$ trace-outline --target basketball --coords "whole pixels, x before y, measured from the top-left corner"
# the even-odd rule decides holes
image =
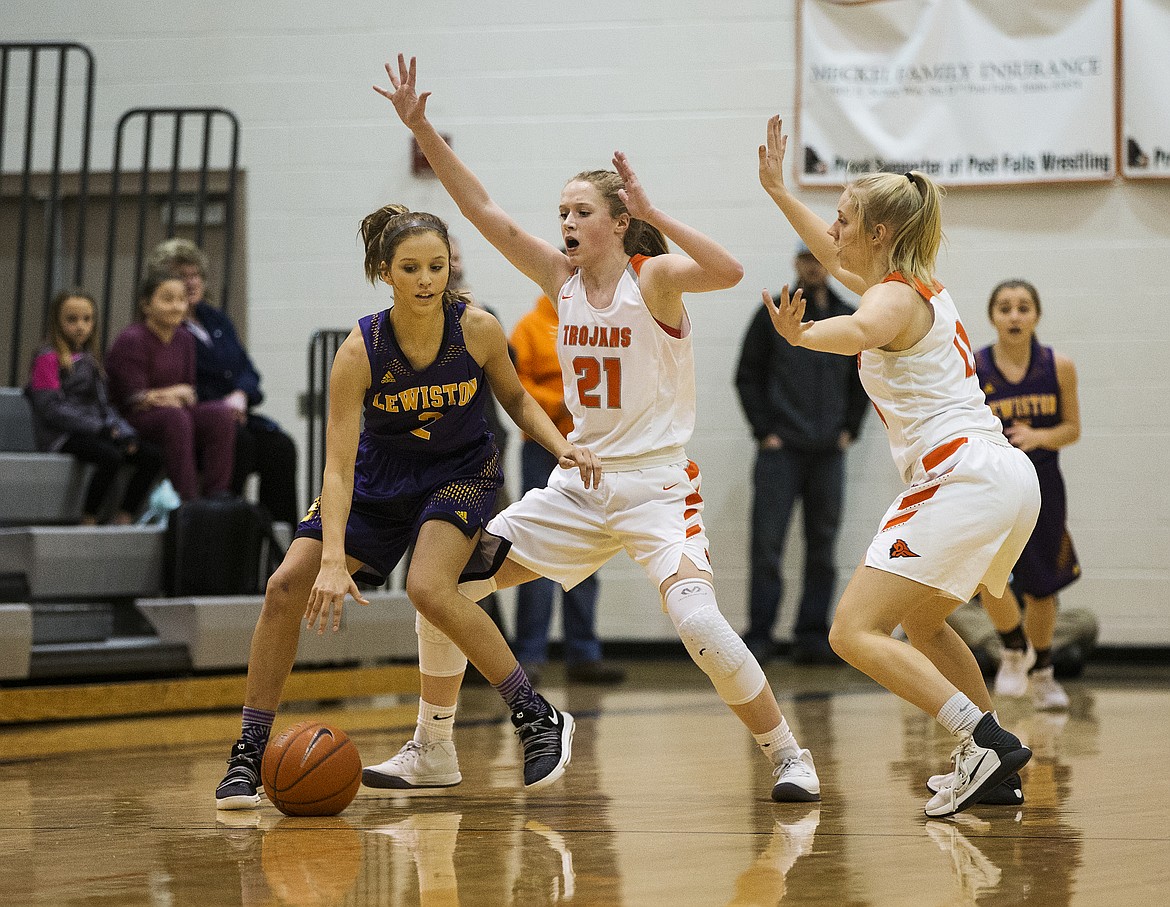
[[[318,722],[304,721],[288,728],[269,743],[263,758],[261,773],[263,786],[269,800],[283,813],[290,816],[333,816],[341,812],[354,798],[361,782],[362,764],[357,748],[342,730]]]

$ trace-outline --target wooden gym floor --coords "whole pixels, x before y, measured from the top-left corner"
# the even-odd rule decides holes
[[[802,744],[812,749],[823,785],[820,805],[778,805],[769,801],[770,771],[749,737],[689,662],[632,662],[629,682],[607,691],[564,685],[550,668],[546,694],[578,716],[572,763],[564,780],[535,795],[522,792],[519,749],[495,692],[479,686],[465,689],[456,735],[464,781],[458,788],[409,797],[367,789],[336,819],[290,819],[265,802],[258,811],[216,814],[212,793],[239,725],[235,707],[194,714],[0,726],[0,899],[6,905],[488,905],[909,905],[1156,905],[1170,902],[1170,774],[1162,770],[1170,744],[1170,669],[1095,664],[1068,686],[1073,705],[1068,715],[1037,714],[1025,700],[999,702],[1000,719],[1035,749],[1024,775],[1024,807],[978,807],[951,820],[925,820],[923,780],[946,767],[951,740],[939,727],[848,668],[769,667],[769,677]],[[350,732],[367,763],[386,759],[411,732],[416,707],[413,695],[372,697],[290,704],[278,716],[277,729],[306,718],[329,721]]]

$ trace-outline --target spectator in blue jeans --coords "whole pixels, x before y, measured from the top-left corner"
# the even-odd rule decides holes
[[[781,565],[791,513],[798,498],[802,501],[805,547],[803,587],[790,655],[795,663],[838,663],[828,643],[829,615],[836,580],[835,547],[843,502],[845,449],[856,439],[868,404],[853,358],[794,347],[778,336],[765,309],[759,308],[744,337],[736,378],[737,392],[758,444],[753,480],[754,492],[751,522],[751,567],[749,591],[749,625],[743,639],[761,664],[775,655],[773,632],[784,587]],[[798,287],[803,289],[810,321],[854,312],[828,285],[826,271],[802,243],[794,256]]]
[[[522,384],[566,436],[572,428],[572,417],[564,404],[562,375],[556,353],[557,313],[550,300],[542,295],[533,308],[519,320],[510,339],[513,359]],[[622,682],[625,675],[619,667],[603,660],[601,646],[595,631],[596,605],[599,584],[596,576],[591,576],[572,589],[562,592],[562,615],[565,669],[567,680],[580,683],[611,684]],[[548,638],[557,583],[542,576],[518,587],[516,626],[513,650],[530,677],[539,676],[539,668],[547,662]],[[557,463],[539,444],[525,437],[521,450],[522,491],[544,487]]]

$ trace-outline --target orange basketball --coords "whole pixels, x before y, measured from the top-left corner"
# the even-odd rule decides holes
[[[343,731],[322,723],[307,721],[289,727],[268,743],[263,759],[261,772],[263,786],[269,800],[282,812],[290,816],[331,816],[339,814],[354,798],[361,782],[362,764],[357,748]]]

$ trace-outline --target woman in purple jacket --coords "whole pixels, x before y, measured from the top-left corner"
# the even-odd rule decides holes
[[[236,420],[234,411],[223,402],[198,402],[196,398],[195,337],[181,327],[187,312],[187,296],[182,280],[156,272],[145,276],[138,290],[139,320],[121,331],[106,354],[112,400],[141,437],[162,446],[168,475],[181,499],[186,501],[229,491],[234,458]]]
[[[158,244],[148,261],[147,270],[167,273],[182,280],[187,293],[188,309],[183,327],[196,337],[196,394],[199,401],[220,401],[234,409],[237,426],[232,492],[242,496],[247,477],[254,472],[258,477],[257,498],[275,520],[296,525],[304,511],[298,505],[296,489],[296,444],[278,423],[256,411],[264,399],[260,376],[228,315],[210,302],[207,290],[208,258],[195,243],[185,238],[174,237]]]

